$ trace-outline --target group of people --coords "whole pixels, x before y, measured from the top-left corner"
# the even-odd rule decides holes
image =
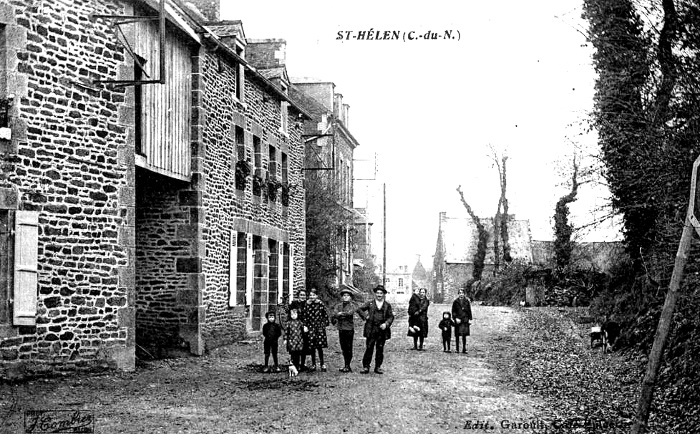
[[[454,328],[456,353],[460,352],[460,338],[462,343],[462,353],[467,353],[466,337],[470,335],[470,323],[472,319],[471,304],[464,291],[460,289],[457,298],[453,302],[451,311],[443,311],[443,317],[437,326],[441,331],[443,348],[443,352],[451,352],[452,329]],[[428,335],[428,309],[431,302],[427,299],[426,288],[421,288],[418,292],[413,294],[409,302],[408,311],[408,336],[413,337],[413,350],[424,351],[424,340]]]
[[[286,320],[283,326],[278,323],[276,312],[268,312],[265,317],[267,321],[262,330],[265,361],[264,372],[281,372],[278,361],[278,340],[282,337],[292,365],[300,372],[327,371],[323,349],[328,347],[326,328],[332,323],[337,327],[340,346],[343,356],[344,366],[338,370],[344,373],[352,372],[353,347],[355,326],[354,321],[355,314],[365,321],[363,335],[366,340],[366,347],[362,360],[362,374],[369,374],[374,355],[374,373],[383,374],[384,349],[386,341],[390,339],[394,315],[391,304],[385,300],[387,291],[381,284],[374,288],[374,299],[358,307],[352,300],[353,294],[349,289],[340,290],[341,301],[329,312],[318,296],[317,290],[313,287],[308,293],[304,290],[299,291],[296,298],[287,305]],[[466,337],[470,334],[469,327],[472,316],[470,303],[461,289],[457,298],[453,303],[451,312],[444,312],[443,317],[438,326],[442,332],[443,348],[444,352],[450,352],[452,330],[454,327],[456,351],[459,352],[461,337],[463,353],[466,353]],[[428,309],[431,302],[427,299],[425,287],[412,295],[408,309],[408,335],[413,337],[414,350],[423,351],[424,340],[428,335]],[[271,355],[273,366],[269,365]],[[306,365],[309,356],[311,364]]]
[[[317,290],[313,287],[308,293],[304,290],[299,291],[296,298],[287,306],[287,320],[283,327],[278,324],[275,312],[267,312],[266,317],[267,321],[262,330],[265,361],[264,372],[280,372],[277,355],[279,338],[284,335],[284,344],[290,356],[291,362],[299,372],[327,371],[323,349],[328,347],[326,329],[331,322],[337,326],[340,344],[345,365],[338,371],[345,373],[352,372],[351,364],[353,356],[354,328],[354,315],[358,314],[365,322],[363,335],[366,339],[366,350],[363,357],[363,374],[369,373],[373,355],[375,355],[375,373],[383,374],[381,367],[383,362],[385,341],[391,338],[391,327],[394,317],[391,305],[385,301],[386,289],[381,284],[374,288],[375,299],[358,307],[352,301],[352,292],[346,289],[340,291],[342,301],[338,303],[330,314],[318,296]],[[310,355],[311,365],[307,367],[306,360]],[[273,359],[273,366],[269,366],[270,355]]]

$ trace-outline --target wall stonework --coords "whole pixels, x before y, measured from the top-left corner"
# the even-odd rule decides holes
[[[268,252],[268,237],[293,245],[294,276],[293,285],[297,290],[303,286],[305,232],[304,203],[302,168],[304,151],[301,135],[302,129],[291,109],[288,117],[289,135],[281,134],[281,115],[280,100],[259,78],[248,72],[246,76],[244,105],[233,98],[236,78],[235,65],[227,61],[219,62],[214,53],[208,52],[202,57],[203,108],[206,118],[203,124],[202,139],[206,155],[204,159],[204,171],[207,175],[203,185],[204,218],[207,229],[204,238],[207,254],[203,262],[203,271],[206,277],[203,299],[206,319],[202,329],[207,348],[240,339],[246,335],[246,309],[242,306],[229,307],[229,263],[231,231],[239,231],[261,237],[262,251]],[[261,139],[262,171],[281,180],[280,151],[288,155],[290,195],[288,206],[283,206],[279,193],[274,201],[264,193],[259,197],[253,196],[251,177],[248,177],[244,191],[235,190],[235,163],[238,159],[235,140],[235,126],[243,127],[245,134],[245,159],[254,167],[253,135]],[[256,317],[269,307],[267,273],[268,255],[255,254],[260,262],[256,264],[252,305],[247,301]],[[271,167],[267,150],[271,144],[278,152],[276,172],[270,174]],[[259,324],[253,322],[253,330],[259,330]]]
[[[250,311],[243,302],[230,307],[231,239],[243,233],[263,240],[258,260],[260,310],[273,308],[266,274],[269,270],[268,245],[292,251],[293,280],[277,280],[295,291],[304,286],[305,223],[302,125],[293,104],[287,114],[288,133],[282,133],[280,96],[267,80],[249,68],[245,73],[245,96],[242,102],[234,98],[238,74],[233,60],[202,38],[202,47],[192,39],[192,93],[181,97],[192,101],[191,132],[191,176],[175,179],[148,169],[135,154],[137,94],[133,86],[117,87],[93,83],[96,79],[133,80],[134,62],[116,41],[114,29],[103,19],[89,20],[89,14],[134,14],[129,2],[35,2],[31,0],[0,1],[0,27],[6,40],[5,82],[0,81],[0,96],[16,95],[10,111],[13,140],[0,142],[0,226],[9,227],[16,212],[38,211],[37,261],[38,269],[36,324],[18,326],[11,322],[12,272],[0,281],[0,380],[57,371],[100,369],[134,370],[137,343],[158,348],[178,348],[200,355],[207,349],[246,337],[250,327]],[[280,197],[253,196],[250,176],[243,191],[235,189],[236,125],[245,129],[245,158],[253,159],[253,135],[261,140],[262,171],[282,179],[281,153],[288,155],[289,202],[285,207]],[[12,236],[2,235],[0,261],[10,265]],[[289,258],[282,256],[274,260],[272,269],[290,269]],[[272,145],[277,153],[276,164],[271,166],[268,151]]]
[[[114,43],[112,31],[101,21],[85,26],[89,13],[126,13],[120,2],[108,1],[96,3],[68,2],[45,2],[38,6],[31,0],[11,2],[0,1],[0,20],[4,27],[6,48],[5,95],[15,94],[10,114],[13,139],[0,147],[3,160],[0,188],[17,191],[17,210],[38,211],[38,291],[36,326],[15,326],[10,323],[0,324],[0,378],[13,378],[57,370],[64,371],[110,367],[129,370],[134,369],[134,314],[132,301],[134,293],[134,200],[133,196],[134,178],[125,150],[133,148],[133,119],[121,115],[133,102],[133,96],[128,89],[93,86],[92,80],[105,77],[129,79],[130,69],[124,68],[125,60],[123,50]],[[0,289],[7,298],[12,293],[7,286]]]

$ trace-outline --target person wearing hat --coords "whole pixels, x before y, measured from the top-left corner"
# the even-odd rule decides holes
[[[356,308],[355,304],[352,300],[352,293],[349,289],[345,288],[340,291],[341,302],[336,305],[332,317],[332,321],[337,327],[339,334],[339,340],[344,360],[344,367],[338,370],[344,373],[353,372],[350,366],[353,356],[354,328],[354,313]]]
[[[363,359],[363,369],[360,373],[365,374],[369,373],[373,353],[376,346],[375,368],[374,372],[378,374],[383,374],[381,368],[384,357],[384,348],[386,340],[390,339],[391,335],[390,328],[393,322],[394,317],[391,305],[384,299],[387,292],[383,285],[379,285],[374,288],[375,300],[370,301],[359,308],[356,311],[361,318],[366,321],[363,335],[366,339],[366,349]]]

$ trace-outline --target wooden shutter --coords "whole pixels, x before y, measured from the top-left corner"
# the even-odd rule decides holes
[[[13,325],[35,325],[36,321],[37,301],[37,283],[38,277],[37,262],[38,234],[38,211],[21,211],[17,210],[15,216],[14,287]]]
[[[238,266],[237,261],[237,256],[238,251],[237,242],[237,231],[231,231],[230,238],[230,242],[229,251],[230,255],[229,260],[229,307],[233,307],[236,306],[237,284],[237,270]]]
[[[254,264],[255,254],[253,250],[253,234],[247,234],[246,245],[246,299],[245,304],[252,307],[253,291],[253,282]]]
[[[294,272],[293,268],[294,260],[294,255],[293,244],[290,243],[289,246],[289,295],[291,300],[293,293],[294,295]]]

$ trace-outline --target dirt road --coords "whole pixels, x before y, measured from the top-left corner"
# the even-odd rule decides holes
[[[493,362],[510,356],[512,349],[503,343],[508,327],[519,314],[509,308],[474,306],[474,320],[467,354],[443,353],[437,324],[446,305],[433,305],[430,309],[430,334],[424,352],[410,351],[411,339],[405,335],[407,324],[404,317],[398,318],[393,327],[393,338],[386,344],[385,375],[359,375],[364,342],[358,329],[355,341],[354,373],[345,374],[338,372],[342,360],[337,343],[337,332],[329,327],[328,372],[303,373],[295,379],[288,379],[285,374],[263,374],[258,371],[263,356],[260,343],[238,344],[218,349],[203,357],[150,362],[135,372],[37,380],[17,385],[0,385],[0,430],[10,433],[25,433],[26,410],[79,410],[94,417],[94,433],[247,433],[270,432],[326,433],[333,432],[364,433],[394,433],[463,432],[466,428],[502,432],[501,423],[528,423],[534,420],[541,402],[512,390],[500,381]],[[512,429],[508,432],[534,432],[530,429]]]

